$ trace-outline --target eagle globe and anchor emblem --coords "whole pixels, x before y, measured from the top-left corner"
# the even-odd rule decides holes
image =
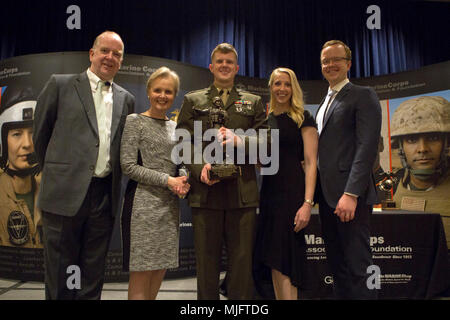
[[[12,211],[9,216],[7,222],[7,228],[10,242],[15,245],[19,246],[24,244],[28,241],[29,237],[29,228],[28,221],[26,217],[22,212],[18,211]]]

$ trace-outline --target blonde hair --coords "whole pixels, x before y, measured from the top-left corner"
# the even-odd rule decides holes
[[[269,80],[269,87],[271,88],[275,79],[275,77],[281,73],[285,73],[289,75],[291,83],[292,93],[290,104],[290,107],[288,111],[288,116],[292,118],[299,128],[300,128],[304,120],[304,108],[303,93],[296,76],[293,70],[286,68],[276,68],[272,73]],[[273,96],[271,90],[270,99],[270,105],[269,112],[273,112],[277,104],[276,100]]]
[[[152,73],[147,82],[146,88],[148,92],[152,85],[155,79],[160,78],[172,78],[174,81],[174,88],[175,94],[176,96],[179,90],[180,82],[179,77],[176,72],[164,66],[163,66],[159,68],[153,73]]]

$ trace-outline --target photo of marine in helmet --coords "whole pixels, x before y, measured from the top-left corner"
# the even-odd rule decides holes
[[[447,245],[450,249],[450,177],[449,164],[450,112],[450,103],[445,98],[438,96],[423,96],[416,98],[410,99],[400,104],[394,113],[391,122],[391,147],[397,149],[404,171],[394,195],[394,200],[399,208],[404,197],[411,197],[425,201],[425,212],[432,212],[441,214],[447,239]]]
[[[7,88],[1,99],[0,120],[0,224],[0,246],[8,246],[26,248],[43,248],[42,240],[41,213],[36,207],[36,201],[39,185],[39,170],[34,152],[34,146],[32,140],[33,117],[36,101],[30,99],[30,90],[15,90],[11,88]]]

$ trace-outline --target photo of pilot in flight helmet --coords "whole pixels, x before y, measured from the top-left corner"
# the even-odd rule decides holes
[[[36,160],[32,138],[34,111],[37,102],[31,98],[30,90],[16,90],[8,86],[1,98],[0,121],[0,237],[0,246],[8,246],[26,248],[43,248],[42,237],[41,212],[36,206],[37,195],[39,187],[39,167]]]

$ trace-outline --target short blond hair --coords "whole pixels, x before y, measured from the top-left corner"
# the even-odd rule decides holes
[[[213,62],[213,59],[216,52],[227,53],[232,52],[235,54],[236,58],[236,63],[238,60],[238,55],[236,50],[234,46],[228,43],[222,43],[218,45],[217,45],[211,54],[211,62]]]
[[[172,78],[174,81],[174,88],[175,94],[176,96],[179,90],[180,82],[178,74],[174,71],[168,68],[168,67],[163,66],[159,68],[155,71],[155,72],[151,74],[147,81],[147,85],[146,86],[147,92],[148,92],[152,85],[154,81],[158,78]]]

